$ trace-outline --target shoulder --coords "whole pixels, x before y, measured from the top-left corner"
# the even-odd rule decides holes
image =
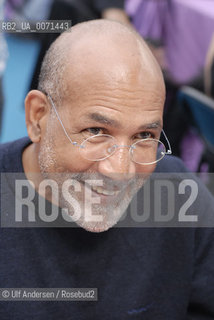
[[[26,137],[11,142],[0,144],[0,171],[2,172],[19,171],[22,167],[22,153],[25,148],[26,147],[31,143],[30,139]]]
[[[165,173],[180,172],[178,173],[184,172],[188,172],[188,170],[185,166],[182,160],[176,157],[172,156],[165,156],[161,161],[157,163],[157,166],[155,172],[161,172]]]
[[[153,175],[154,181],[159,180],[163,181],[163,187],[168,188],[168,196],[173,194],[173,204],[178,208],[180,208],[180,212],[185,209],[187,211],[186,215],[190,214],[197,215],[198,219],[197,220],[196,227],[214,227],[214,199],[213,195],[207,188],[204,183],[197,175],[197,173],[189,172],[182,161],[179,158],[171,156],[166,156],[163,160],[159,162]],[[167,203],[167,198],[165,200]]]

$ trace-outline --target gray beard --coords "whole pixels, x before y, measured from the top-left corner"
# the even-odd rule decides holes
[[[52,197],[56,200],[57,198],[57,205],[62,208],[62,214],[66,220],[75,221],[77,225],[89,231],[96,232],[100,232],[105,231],[117,224],[118,222],[126,211],[133,197],[144,183],[146,179],[135,179],[137,178],[122,183],[121,181],[116,183],[115,181],[105,177],[103,177],[97,173],[62,173],[54,174],[46,172],[42,174],[44,178],[53,181],[57,187],[56,190],[52,189]],[[92,191],[92,186],[96,185],[96,183],[102,183],[108,191],[113,191],[116,186],[118,190],[120,190],[116,196],[109,196],[105,197],[105,201],[102,201],[102,197],[97,193]],[[65,189],[63,185],[68,182],[69,187]],[[93,203],[94,200],[99,201],[99,203]]]

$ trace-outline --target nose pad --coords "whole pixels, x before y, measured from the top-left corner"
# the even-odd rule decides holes
[[[116,145],[112,146],[110,146],[107,150],[107,152],[109,155],[114,153],[116,150]]]
[[[115,150],[115,151],[111,156],[99,162],[99,172],[104,175],[109,177],[112,179],[116,180],[120,180],[129,179],[134,176],[136,172],[135,168],[135,164],[131,159],[129,152],[129,148],[127,147],[122,146]]]

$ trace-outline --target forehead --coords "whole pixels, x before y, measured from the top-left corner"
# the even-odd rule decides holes
[[[68,58],[66,64],[65,82],[70,92],[73,90],[78,89],[84,90],[84,86],[86,87],[97,84],[97,85],[105,83],[106,85],[114,87],[119,82],[126,86],[127,90],[132,86],[144,86],[147,84],[159,84],[160,89],[163,89],[163,78],[159,67],[156,61],[147,46],[141,44],[131,35],[126,35],[114,34],[110,36],[106,35],[86,36],[78,40],[73,41],[72,47],[68,54]]]
[[[151,89],[149,85],[143,88],[131,87],[120,83],[114,87],[94,82],[90,86],[78,91],[76,98],[72,95],[65,105],[65,113],[67,114],[68,124],[73,125],[80,123],[84,126],[94,126],[99,125],[113,127],[119,130],[126,130],[138,127],[143,130],[144,127],[157,127],[162,125],[162,116],[164,100],[164,97],[157,88]]]
[[[83,50],[80,55],[74,54],[72,57],[72,62],[68,64],[67,70],[65,78],[67,89],[67,94],[65,98],[65,104],[67,111],[71,114],[75,114],[78,119],[85,117],[87,114],[95,111],[113,117],[132,119],[138,120],[138,116],[148,117],[147,122],[153,122],[153,118],[161,118],[165,95],[165,89],[162,76],[159,69],[151,56],[147,53],[144,63],[142,62],[140,51],[136,49],[130,50],[128,44],[123,42],[123,46],[113,44],[105,42],[95,50],[97,44],[88,40],[88,43],[84,43],[84,47],[77,48]],[[89,48],[84,51],[85,47]]]

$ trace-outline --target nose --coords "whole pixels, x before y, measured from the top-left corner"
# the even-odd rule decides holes
[[[136,167],[135,163],[131,160],[129,152],[129,147],[127,147],[123,145],[122,145],[117,148],[117,149],[114,154],[107,158],[99,162],[98,167],[99,173],[112,179],[113,180],[126,180],[130,179],[135,176],[136,172]]]

